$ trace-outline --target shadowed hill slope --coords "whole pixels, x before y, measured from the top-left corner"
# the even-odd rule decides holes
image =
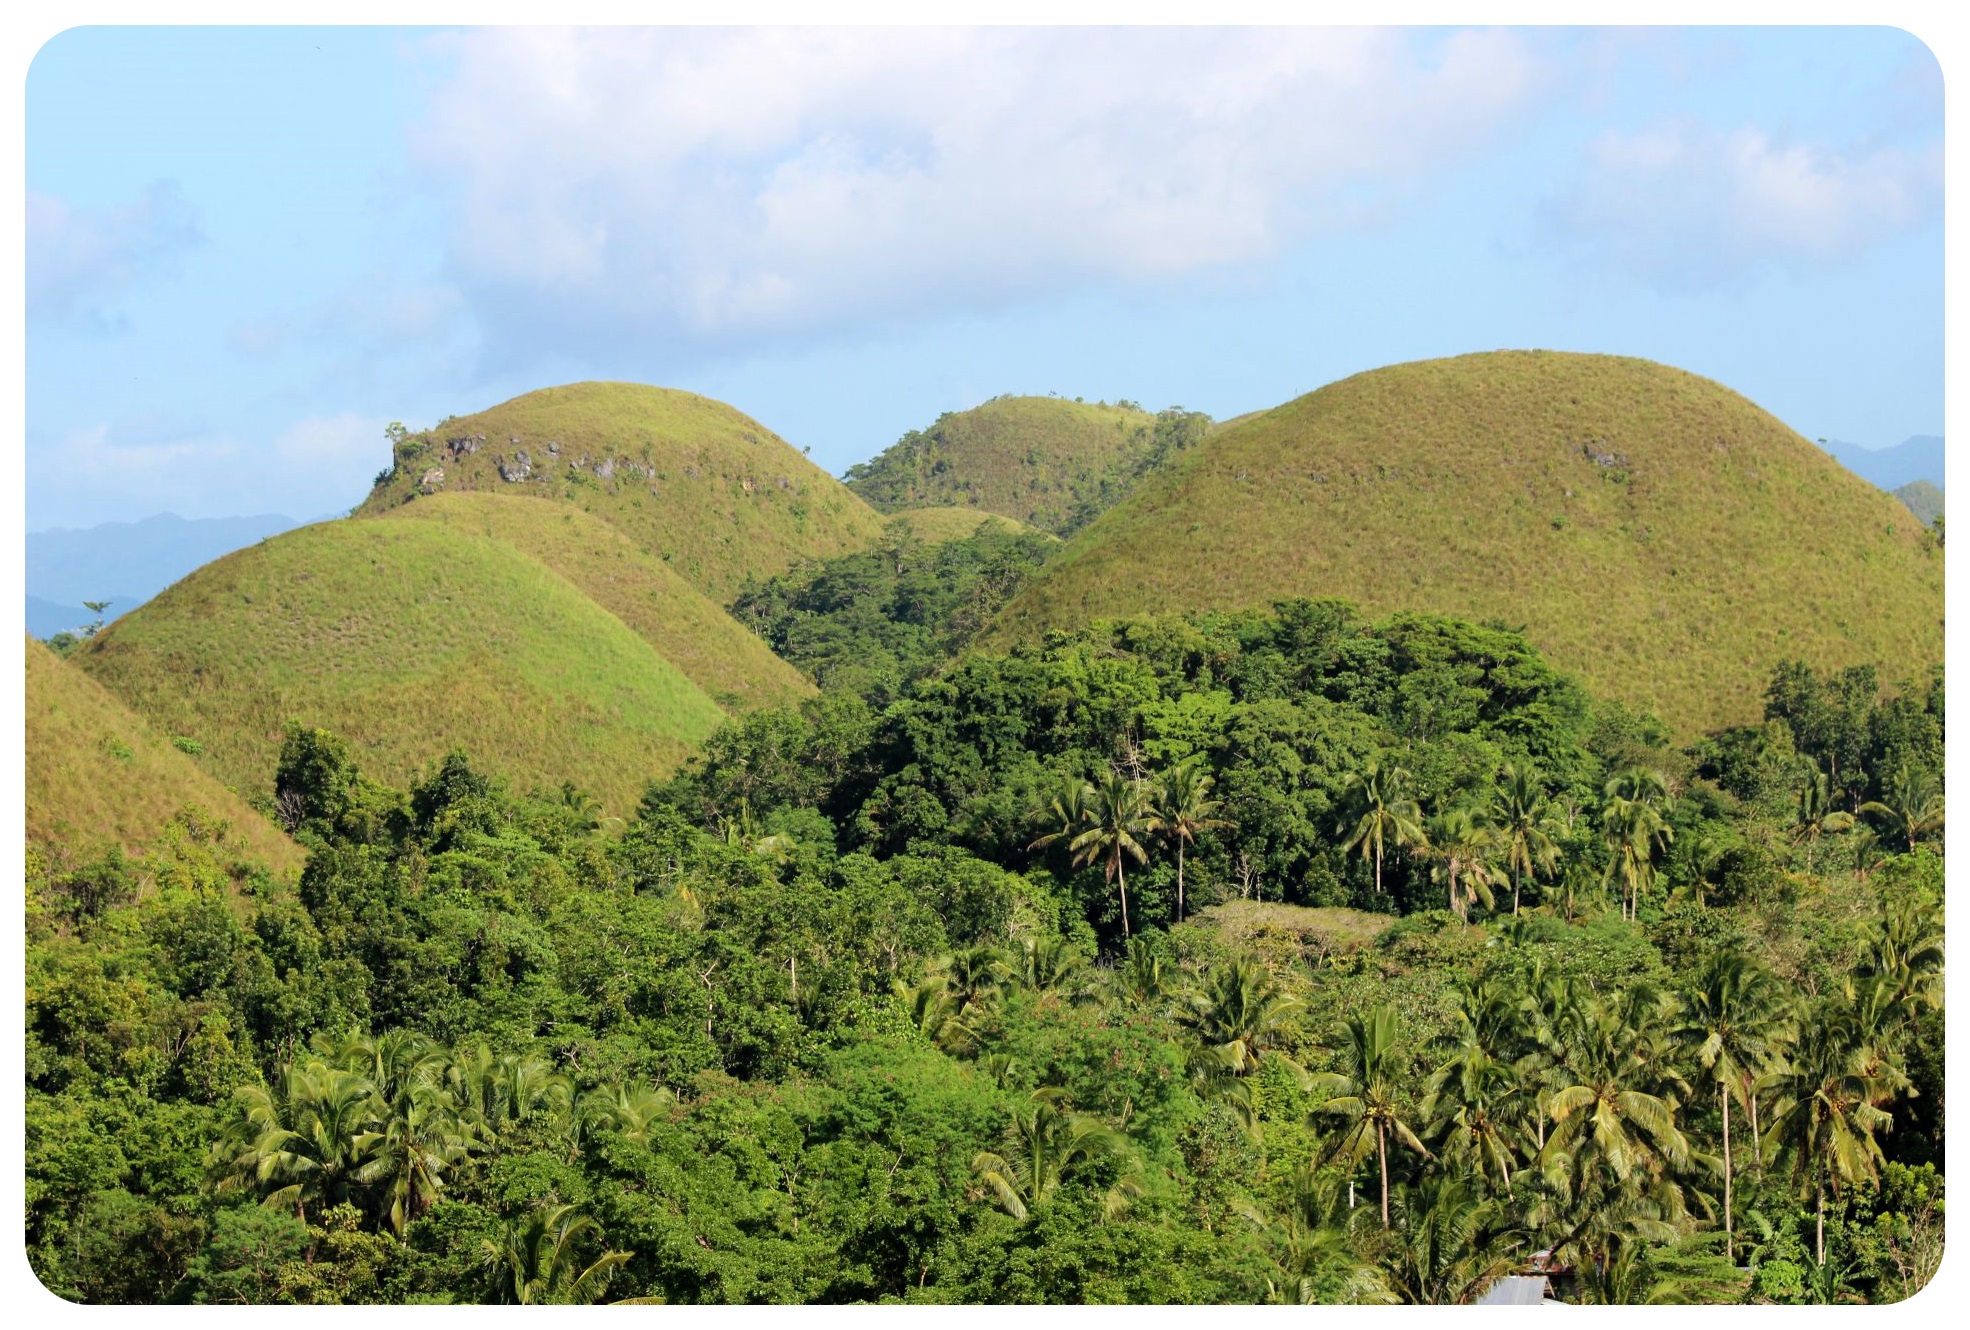
[[[432,492],[483,491],[568,502],[609,522],[719,604],[726,603],[748,576],[769,577],[806,558],[827,557],[864,547],[879,536],[880,521],[864,502],[765,427],[727,405],[686,392],[636,384],[586,382],[535,391],[471,416],[452,418],[425,432],[403,436],[394,445],[393,462],[358,511],[377,514]]]
[[[277,871],[299,868],[304,852],[242,799],[196,766],[193,760],[87,676],[31,638],[26,641],[25,770],[25,829],[28,842],[58,845],[80,858],[113,846],[133,854],[143,852],[179,810],[192,806],[228,824],[227,842],[244,857]]]
[[[554,570],[627,625],[724,708],[744,713],[796,701],[815,692],[803,675],[661,560],[644,554],[628,536],[609,524],[574,507],[483,493],[449,493],[429,496],[389,511],[389,520],[420,520],[505,542]]]
[[[1356,375],[1216,434],[1080,533],[1000,613],[985,641],[999,645],[1098,617],[1168,610],[1255,606],[1288,596],[1342,596],[1377,614],[1410,608],[1519,625],[1550,658],[1600,693],[1653,709],[1682,733],[1758,717],[1762,686],[1779,658],[1798,657],[1824,669],[1867,660],[1912,676],[1942,658],[1943,552],[1901,503],[1869,485],[1755,405],[1713,381],[1640,359],[1542,352],[1500,352],[1400,365]]]
[[[1006,396],[962,412],[944,414],[930,428],[910,433],[879,455],[848,470],[845,484],[881,512],[965,506],[999,514],[1060,534],[1121,498],[1158,446],[1158,417],[1132,406],[1074,402],[1056,398]],[[1193,434],[1202,434],[1204,417],[1192,415]]]
[[[238,790],[268,789],[286,721],[295,720],[342,734],[365,769],[387,782],[404,784],[454,747],[464,748],[483,768],[525,784],[573,781],[617,813],[632,805],[646,780],[666,773],[725,718],[707,695],[635,633],[560,575],[509,545],[436,522],[338,521],[307,527],[237,552],[199,570],[96,636],[74,659],[94,678],[160,729],[204,744],[200,765]]]

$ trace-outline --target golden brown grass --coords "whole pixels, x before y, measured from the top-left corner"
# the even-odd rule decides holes
[[[573,781],[617,814],[632,806],[647,779],[666,774],[725,718],[708,696],[646,642],[563,577],[510,545],[435,521],[338,521],[299,529],[214,561],[111,625],[75,657],[83,669],[159,729],[203,743],[202,767],[242,791],[269,789],[285,722],[292,719],[344,735],[365,771],[394,784],[406,783],[455,747],[521,786]]]
[[[722,706],[741,713],[795,702],[814,693],[813,686],[802,674],[659,559],[646,555],[622,531],[570,505],[544,504],[510,496],[480,493],[449,493],[430,496],[388,511],[387,518],[431,522],[507,543],[553,569],[628,626]]]
[[[970,538],[986,526],[1008,534],[1018,535],[1035,529],[1019,520],[974,508],[957,507],[904,510],[887,519],[885,525],[889,530],[905,526],[918,538],[932,545]]]
[[[25,771],[26,837],[30,843],[58,846],[81,859],[115,846],[132,855],[143,853],[179,810],[192,805],[228,824],[227,843],[244,857],[279,872],[298,868],[305,855],[279,829],[194,763],[192,759],[79,670],[30,637],[26,641]]]
[[[1757,719],[1771,668],[1787,656],[1827,669],[1874,661],[1889,679],[1917,676],[1943,657],[1943,552],[1908,511],[1741,396],[1709,380],[1639,359],[1541,352],[1498,352],[1396,366],[1348,378],[1217,434],[1079,534],[1003,611],[985,641],[998,646],[1092,618],[1171,610],[1259,606],[1286,596],[1341,596],[1377,615],[1410,608],[1523,626],[1533,643],[1598,693],[1655,710],[1681,734]]]
[[[720,605],[728,603],[748,576],[767,578],[801,561],[860,550],[880,536],[880,519],[863,501],[764,426],[723,403],[686,392],[629,383],[589,382],[538,390],[473,415],[448,420],[398,446],[394,472],[373,490],[359,511],[372,515],[415,500],[427,490],[491,492],[570,503],[616,526],[643,552],[660,559]],[[500,465],[517,476],[522,452],[529,468],[525,479],[503,480]],[[435,469],[444,474],[429,487],[421,481]]]

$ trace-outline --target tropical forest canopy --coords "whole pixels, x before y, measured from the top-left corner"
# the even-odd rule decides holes
[[[585,396],[645,431],[633,448],[540,417],[542,395],[393,442],[386,531],[359,543],[339,530],[210,569],[29,676],[31,797],[68,802],[35,818],[27,861],[26,1091],[28,1257],[43,1283],[81,1302],[1477,1302],[1509,1275],[1546,1280],[1547,1296],[1573,1302],[1893,1302],[1921,1289],[1942,1251],[1944,686],[1893,661],[1829,668],[1779,653],[1742,686],[1760,698],[1756,724],[1673,730],[1650,711],[1588,689],[1514,626],[1414,610],[1281,598],[1261,607],[1091,616],[1012,641],[992,623],[1077,548],[1012,523],[927,540],[788,465],[773,543],[710,522],[672,536],[655,520],[689,483],[716,478],[666,431],[707,411],[732,445],[723,462],[750,481],[760,427],[677,394]],[[581,723],[611,744],[553,769],[571,727],[443,664],[510,633],[515,679],[562,669],[593,701]],[[380,676],[342,687],[334,708],[271,720],[352,631],[387,642],[419,689],[415,706]],[[481,433],[527,440],[531,470],[568,494],[436,504],[418,490],[439,463],[498,487]],[[245,705],[213,700],[246,685],[207,635],[228,614],[263,626]],[[609,710],[672,727],[681,758],[659,760],[610,731]],[[192,702],[145,644],[208,652]],[[308,548],[377,551],[312,575]],[[258,728],[239,744],[212,717],[237,704]],[[356,626],[313,608],[350,595],[370,608]],[[449,631],[434,604],[470,606],[471,632]],[[385,564],[399,547],[445,551],[445,562]]]

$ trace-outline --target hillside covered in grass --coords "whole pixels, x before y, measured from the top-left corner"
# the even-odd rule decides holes
[[[198,766],[187,752],[123,705],[96,682],[31,638],[25,643],[26,685],[25,726],[25,833],[29,844],[61,847],[72,856],[86,857],[111,847],[133,854],[149,847],[176,815],[188,807],[198,810],[200,824],[212,832],[225,825],[218,839],[252,860],[277,871],[299,868],[303,852],[268,820]]]
[[[963,412],[945,413],[931,427],[910,432],[880,455],[849,470],[845,484],[881,512],[957,506],[1000,514],[1059,534],[1078,527],[1123,496],[1153,460],[1195,441],[1209,424],[1205,417],[1179,411],[1153,415],[1131,404],[1086,403],[1055,398],[1003,396]]]
[[[420,433],[405,433],[394,440],[392,461],[358,511],[372,515],[436,492],[495,492],[568,502],[608,522],[720,604],[728,600],[747,576],[772,576],[804,558],[823,557],[863,547],[879,535],[880,521],[867,505],[764,426],[725,404],[683,391],[627,383],[585,382],[535,391],[474,415],[455,417]]]
[[[1681,733],[1756,719],[1768,664],[1790,656],[1827,668],[1877,661],[1887,674],[1918,678],[1942,659],[1943,559],[1939,544],[1897,500],[1867,484],[1761,409],[1721,385],[1647,360],[1544,352],[1498,352],[1395,366],[1357,375],[1215,434],[1083,531],[1003,609],[987,640],[1004,644],[1101,617],[1162,610],[1249,607],[1296,595],[1347,597],[1373,612],[1434,611],[1519,626],[1553,661],[1601,693],[1656,712]]]
[[[541,504],[516,497],[481,493],[449,493],[430,496],[389,511],[388,518],[429,522],[509,544],[554,570],[625,624],[727,710],[744,712],[798,700],[814,691],[801,674],[660,559],[647,555],[623,531],[570,505]]]
[[[905,528],[917,539],[933,544],[969,538],[985,528],[1016,536],[1036,529],[1019,520],[974,508],[956,507],[905,510],[887,518],[884,525],[886,533]]]
[[[546,565],[503,543],[434,521],[340,521],[302,528],[209,564],[101,633],[73,658],[83,669],[160,730],[201,743],[204,768],[244,793],[268,791],[286,722],[331,728],[346,738],[366,768],[403,783],[462,744],[519,785],[573,782],[616,810],[632,804],[646,779],[675,767],[725,717],[704,691],[623,623]]]

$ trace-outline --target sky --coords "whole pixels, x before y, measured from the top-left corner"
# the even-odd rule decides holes
[[[637,29],[97,28],[65,31],[41,49],[27,76],[27,530],[155,515],[329,517],[359,502],[388,458],[387,423],[422,427],[557,382],[618,378],[688,389],[737,405],[838,473],[937,417],[1004,392],[1059,394],[1242,415],[1377,365],[1507,346],[1646,356],[1723,381],[1807,436],[1883,446],[1943,430],[1942,78],[1928,48],[1900,29]]]

